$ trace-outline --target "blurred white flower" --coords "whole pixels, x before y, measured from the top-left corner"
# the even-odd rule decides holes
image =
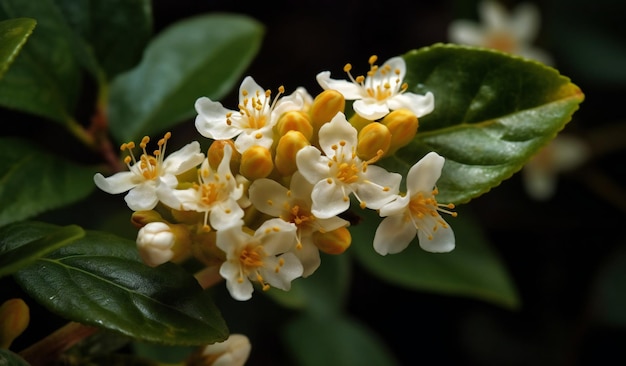
[[[448,29],[449,40],[454,43],[490,48],[542,62],[548,65],[552,65],[552,58],[544,51],[533,46],[532,43],[538,34],[540,23],[540,14],[538,8],[532,3],[520,3],[510,14],[500,3],[490,0],[479,3],[479,15],[481,23],[465,20],[456,20],[451,23]]]
[[[552,197],[556,189],[557,183],[557,177],[559,173],[570,171],[578,167],[586,161],[590,154],[590,149],[580,138],[568,135],[559,135],[535,155],[524,167],[522,171],[523,182],[528,195],[535,200],[546,200]]]
[[[212,344],[205,347],[199,352],[191,357],[186,363],[187,366],[243,366],[248,359],[251,351],[251,345],[249,339],[245,335],[239,334],[231,334],[225,341]]]

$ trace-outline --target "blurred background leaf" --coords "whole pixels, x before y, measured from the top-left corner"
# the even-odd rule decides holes
[[[139,65],[130,71],[120,75],[114,79],[110,89],[109,112],[111,132],[118,142],[135,140],[144,135],[150,135],[161,132],[194,115],[194,101],[201,96],[206,96],[216,101],[232,89],[256,54],[260,46],[264,30],[263,26],[251,18],[242,15],[210,14],[195,17],[178,22],[159,33],[149,44]]]
[[[17,55],[32,32],[36,25],[36,20],[29,18],[19,18],[15,19],[0,21],[0,80]]]

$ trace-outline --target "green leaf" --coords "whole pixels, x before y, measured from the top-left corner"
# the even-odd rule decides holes
[[[429,291],[447,295],[464,296],[486,301],[511,309],[518,309],[519,299],[515,288],[503,264],[488,244],[477,224],[471,220],[470,213],[460,212],[457,218],[449,217],[445,219],[454,231],[456,239],[456,247],[451,253],[430,253],[420,249],[417,238],[401,253],[382,256],[375,252],[372,245],[375,232],[381,219],[373,211],[363,211],[363,223],[350,227],[353,237],[353,252],[364,267],[381,278],[394,284],[421,291]]]
[[[25,43],[35,27],[36,23],[35,19],[25,18],[20,18],[0,21],[0,80]]]
[[[29,364],[22,358],[17,354],[5,349],[0,349],[0,365],[15,366],[29,366]]]
[[[287,345],[297,365],[303,366],[334,365],[384,365],[389,366],[398,365],[398,363],[379,337],[364,325],[352,319],[338,316],[321,318],[303,315],[287,325],[282,335],[283,340]]]
[[[345,255],[326,255],[322,254],[322,263],[318,269],[309,277],[302,279],[298,279],[292,282],[292,288],[288,291],[283,291],[272,288],[265,293],[283,306],[295,309],[302,310],[321,315],[331,315],[339,313],[343,308],[349,288],[350,266],[349,257]]]
[[[3,0],[0,4],[0,19],[7,18],[29,17],[37,20],[37,30],[27,42],[0,84],[0,106],[10,108],[44,117],[62,124],[71,123],[74,110],[77,103],[82,81],[80,64],[75,55],[74,35],[57,7],[49,0]]]
[[[421,119],[417,136],[412,143],[397,152],[395,156],[381,161],[381,165],[404,174],[420,158],[431,150],[447,158],[442,174],[437,184],[440,192],[438,198],[440,202],[464,203],[488,191],[521,169],[524,164],[563,128],[584,98],[579,88],[555,70],[538,63],[494,51],[451,45],[436,45],[404,54],[407,65],[407,74],[405,78],[411,92],[423,94],[429,91],[435,95],[435,110]]]
[[[203,291],[193,276],[178,266],[170,263],[154,268],[146,266],[139,260],[135,243],[110,234],[88,231],[85,236],[22,269],[15,274],[15,278],[25,292],[52,311],[70,320],[119,332],[139,340],[176,345],[202,345],[224,340],[228,335],[228,330],[208,291]],[[39,224],[40,237],[55,229],[53,225]]]
[[[87,196],[94,189],[93,178],[96,169],[81,166],[71,163],[42,150],[25,140],[14,138],[0,137],[0,226],[32,217],[42,212],[75,202]]]
[[[147,48],[142,61],[136,68],[115,78],[110,88],[109,112],[111,132],[118,142],[134,140],[142,136],[164,131],[194,114],[194,101],[204,95],[216,101],[230,91],[259,49],[264,29],[261,24],[249,18],[239,15],[216,14],[200,16],[179,22],[166,29],[153,40]]]
[[[118,74],[129,69],[137,64],[146,45],[152,33],[152,13],[150,0],[109,0],[105,1],[89,0],[84,1],[66,0],[55,0],[68,23],[76,33],[84,42],[86,47],[97,61],[98,65],[106,75],[106,79],[110,80]]]
[[[31,223],[18,223],[0,228],[0,277],[8,275],[33,262],[37,259],[83,236],[85,232],[79,226],[73,225],[62,227],[48,233],[44,236],[31,240],[27,240],[30,235],[31,227]],[[21,243],[13,249],[7,251],[8,243]]]

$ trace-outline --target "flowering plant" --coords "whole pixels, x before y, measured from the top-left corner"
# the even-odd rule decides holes
[[[554,69],[533,61],[486,49],[441,44],[410,51],[381,62],[370,56],[368,69],[359,74],[351,64],[344,65],[345,78],[333,79],[331,70],[317,73],[318,92],[297,85],[266,89],[244,73],[262,43],[263,25],[242,15],[213,14],[182,21],[150,39],[149,3],[99,4],[103,13],[134,14],[133,21],[109,22],[107,17],[82,18],[80,5],[40,0],[37,8],[16,0],[3,2],[0,13],[2,19],[0,105],[39,117],[93,150],[99,165],[48,153],[47,148],[22,138],[1,137],[2,179],[0,190],[0,276],[14,280],[21,290],[48,311],[71,323],[16,354],[3,350],[2,357],[39,364],[72,354],[65,351],[88,336],[139,341],[170,345],[209,346],[181,361],[190,364],[244,363],[251,344],[232,335],[215,299],[223,287],[236,303],[266,295],[282,306],[305,314],[285,332],[321,336],[328,331],[317,319],[332,320],[341,333],[354,333],[355,325],[341,318],[341,294],[346,291],[341,275],[348,270],[348,258],[354,258],[380,276],[416,289],[477,298],[510,308],[517,307],[517,297],[496,259],[485,246],[470,247],[468,238],[476,235],[459,205],[481,196],[518,171],[565,126],[584,98],[579,88]],[[95,81],[96,96],[90,122],[86,127],[75,113],[83,70]],[[105,36],[80,30],[104,25],[119,36],[139,27],[111,58]],[[483,275],[443,266],[427,278],[419,264],[436,262],[483,264]],[[71,222],[44,215],[72,205],[81,206]],[[315,343],[300,337],[289,337],[289,346],[307,356]],[[98,360],[97,351],[73,347],[81,361]],[[235,107],[219,102],[240,80]],[[24,320],[27,309],[11,305],[6,312]],[[388,364],[385,352],[374,346],[370,356]],[[59,34],[54,46],[38,34]],[[354,350],[373,341],[354,337]],[[107,194],[124,195],[122,208]],[[120,155],[111,147],[114,141],[121,144]],[[142,60],[137,44],[146,45]],[[423,252],[447,253],[424,257]],[[44,55],[58,50],[58,58]],[[35,72],[44,69],[48,79]],[[15,336],[8,335],[7,349]]]

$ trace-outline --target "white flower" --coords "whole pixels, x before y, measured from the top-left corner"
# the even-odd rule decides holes
[[[245,335],[239,334],[231,334],[227,340],[209,345],[202,350],[198,356],[192,357],[192,361],[185,364],[189,366],[243,366],[248,359],[251,349],[251,345],[249,339]]]
[[[291,281],[301,276],[303,272],[303,266],[295,255],[290,252],[295,245],[295,225],[278,218],[265,221],[253,234],[246,233],[242,226],[233,226],[226,229],[217,231],[216,246],[226,253],[226,261],[221,265],[219,273],[226,281],[227,288],[234,299],[242,301],[250,299],[253,291],[252,280],[260,283],[264,291],[271,286],[287,291],[291,286]]]
[[[107,178],[99,173],[94,176],[94,181],[97,186],[104,191],[111,194],[117,194],[129,191],[125,198],[126,202],[131,210],[136,211],[151,210],[156,206],[159,200],[157,189],[160,184],[165,184],[172,187],[178,183],[175,176],[191,169],[202,163],[204,156],[201,152],[199,143],[195,141],[188,144],[181,149],[171,154],[164,159],[166,144],[171,135],[169,131],[158,143],[159,148],[151,155],[147,153],[146,148],[150,138],[145,137],[140,144],[143,152],[137,161],[131,150],[135,147],[133,142],[121,145],[121,150],[129,150],[129,156],[124,160],[130,170],[117,173]]]
[[[144,263],[150,266],[157,266],[166,262],[172,259],[174,255],[173,249],[176,239],[174,234],[166,223],[162,222],[150,222],[141,228],[138,232],[136,241],[139,253]]]
[[[536,37],[539,30],[540,15],[536,5],[529,3],[520,3],[510,15],[499,2],[487,0],[479,3],[479,14],[482,24],[466,20],[456,20],[450,24],[448,31],[451,42],[494,49],[532,59],[548,64],[552,63],[551,57],[544,51],[532,46],[532,42]]]
[[[400,57],[394,57],[388,60],[379,68],[375,63],[378,57],[372,56],[369,61],[370,69],[366,76],[359,76],[355,78],[350,73],[351,65],[347,64],[344,69],[351,81],[331,79],[329,70],[319,73],[316,78],[321,87],[326,90],[331,89],[335,90],[342,94],[346,100],[354,100],[353,107],[354,111],[362,117],[369,120],[375,120],[383,117],[388,114],[390,110],[407,109],[413,112],[417,117],[421,117],[431,112],[434,108],[434,95],[429,92],[425,95],[421,95],[407,92],[408,85],[402,81],[406,73],[406,65],[404,59]]]
[[[212,228],[219,230],[240,223],[244,213],[237,201],[243,196],[243,186],[232,174],[230,170],[230,161],[233,149],[227,144],[224,148],[224,155],[216,171],[211,170],[208,159],[204,160],[198,172],[199,183],[188,189],[175,189],[165,186],[159,188],[159,195],[163,203],[170,207],[179,210],[205,212],[205,226],[208,220]]]
[[[401,178],[400,174],[388,172],[382,168],[370,164],[378,159],[381,154],[369,161],[363,161],[357,157],[356,151],[357,143],[357,131],[346,119],[343,113],[339,112],[332,120],[321,127],[319,133],[319,144],[326,156],[322,156],[320,150],[312,146],[303,147],[296,155],[296,161],[298,169],[301,173],[314,187],[312,191],[312,207],[311,211],[317,218],[328,218],[333,217],[347,210],[350,204],[349,196],[352,192],[360,203],[362,208],[378,209],[393,199],[398,191]]]
[[[195,103],[195,108],[198,114],[195,120],[196,127],[201,135],[216,140],[225,140],[237,137],[234,145],[241,154],[251,146],[259,145],[269,149],[273,144],[272,129],[282,113],[291,110],[298,110],[302,108],[303,102],[301,92],[296,92],[289,96],[280,98],[285,89],[281,86],[279,90],[279,95],[271,102],[271,91],[265,91],[255,82],[253,78],[248,76],[243,81],[240,87],[238,111],[225,109],[220,102],[211,101],[208,97],[200,97]]]
[[[269,179],[260,179],[253,182],[249,189],[250,200],[256,209],[268,215],[280,218],[287,222],[293,223],[296,227],[297,245],[293,251],[304,266],[303,277],[307,277],[319,267],[321,261],[318,249],[314,243],[312,236],[314,232],[328,232],[349,225],[348,221],[335,216],[327,218],[319,218],[311,213],[311,195],[313,187],[299,172],[295,172],[291,179],[289,190],[277,182]]]
[[[552,197],[556,189],[558,174],[572,170],[584,163],[588,158],[590,154],[590,148],[581,140],[573,136],[563,135],[558,135],[526,164],[522,170],[522,177],[526,191],[531,198],[538,200],[546,200]]]
[[[452,209],[453,205],[439,205],[435,198],[437,191],[435,185],[441,174],[445,159],[436,153],[431,152],[415,164],[409,171],[407,177],[407,193],[384,206],[380,209],[379,214],[384,218],[377,229],[374,240],[374,249],[381,255],[402,252],[417,235],[421,247],[425,250],[431,252],[449,252],[455,248],[455,239],[453,231],[440,215],[439,211],[456,215],[445,208]]]

